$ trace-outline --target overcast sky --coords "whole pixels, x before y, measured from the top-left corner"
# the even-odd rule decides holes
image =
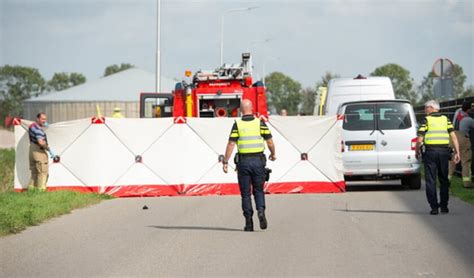
[[[429,71],[437,58],[448,58],[462,66],[469,80],[466,85],[474,83],[474,0],[381,0],[351,1],[340,0],[326,1],[184,1],[162,0],[162,47],[162,74],[171,78],[182,78],[185,70],[212,69],[218,67],[220,56],[220,28],[221,16],[225,13],[224,62],[238,63],[242,52],[250,50],[253,54],[254,74],[258,77],[262,74],[263,63],[266,58],[266,72],[279,71],[289,75],[306,86],[313,86],[327,70],[345,77],[370,74],[376,67],[389,63],[396,63],[407,69],[418,84]],[[101,77],[106,66],[117,63],[130,63],[149,71],[154,71],[156,46],[156,0],[0,0],[0,64],[20,65],[38,68],[45,78],[49,79],[56,72],[81,72],[90,80]],[[244,12],[224,13],[231,9],[248,7],[259,6],[255,10]],[[271,40],[262,44],[265,39]]]

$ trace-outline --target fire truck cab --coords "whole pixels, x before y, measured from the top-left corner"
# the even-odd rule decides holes
[[[244,99],[248,99],[252,101],[254,108],[255,116],[259,117],[264,120],[268,120],[268,116],[266,94],[264,84],[260,82],[253,83],[251,72],[252,68],[250,53],[242,53],[242,64],[225,64],[213,71],[197,71],[191,79],[191,72],[186,72],[186,78],[182,81],[177,83],[174,90],[171,94],[155,93],[142,93],[140,99],[140,117],[174,117],[176,123],[176,119],[184,119],[187,117],[240,117],[240,102]]]

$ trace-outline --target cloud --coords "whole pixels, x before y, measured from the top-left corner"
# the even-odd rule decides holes
[[[182,76],[184,69],[214,69],[219,63],[220,17],[228,9],[257,5],[261,7],[253,11],[225,15],[225,61],[230,62],[239,62],[241,52],[251,49],[254,55],[254,64],[257,72],[261,72],[265,57],[280,58],[267,63],[266,70],[278,70],[287,73],[307,86],[313,84],[327,69],[349,77],[358,72],[368,74],[376,67],[389,62],[397,63],[407,68],[418,81],[429,69],[433,61],[441,55],[461,61],[470,80],[473,73],[473,3],[469,1],[378,1],[372,0],[354,1],[171,1],[162,1],[162,38],[163,72],[170,77]],[[9,63],[17,63],[35,66],[48,75],[61,70],[85,72],[89,80],[99,76],[104,68],[111,63],[129,62],[149,70],[154,70],[156,31],[156,2],[152,0],[128,1],[99,0],[1,1],[4,19],[0,27],[0,35],[10,42],[3,48],[4,60]],[[252,41],[273,38],[269,43],[252,45]]]

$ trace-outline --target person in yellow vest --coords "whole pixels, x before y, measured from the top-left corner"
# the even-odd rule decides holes
[[[119,107],[115,107],[113,113],[112,118],[124,118],[123,114],[121,112],[121,108]]]
[[[228,162],[237,143],[238,151],[238,161],[237,166],[238,180],[241,196],[242,208],[245,219],[245,224],[244,231],[253,231],[253,212],[251,197],[253,191],[260,227],[263,230],[267,228],[267,220],[265,214],[265,197],[263,189],[267,173],[265,168],[266,164],[266,159],[264,153],[264,142],[266,142],[271,154],[268,158],[272,161],[276,160],[275,148],[270,130],[264,122],[254,116],[252,104],[251,100],[245,99],[241,103],[242,118],[235,121],[231,131],[223,162],[223,172],[228,173]]]
[[[456,164],[460,161],[458,141],[454,132],[453,125],[447,117],[439,113],[440,107],[438,102],[432,100],[425,103],[425,112],[427,116],[424,118],[418,131],[418,138],[416,146],[416,154],[417,158],[421,158],[421,145],[423,142],[425,150],[423,154],[424,167],[425,171],[425,183],[427,199],[431,208],[430,215],[437,215],[440,208],[442,213],[448,213],[449,188],[450,184],[448,177],[449,160],[451,159],[451,152],[449,147],[450,137],[454,148],[454,155],[452,158]],[[440,202],[438,203],[436,184],[436,177],[438,177],[440,185]]]

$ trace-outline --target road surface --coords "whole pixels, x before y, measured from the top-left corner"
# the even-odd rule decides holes
[[[236,196],[138,198],[115,199],[54,219],[16,235],[0,238],[0,277],[24,276],[47,277],[134,276],[296,276],[347,277],[474,277],[474,207],[453,197],[450,201],[451,212],[446,215],[431,216],[423,191],[407,191],[397,188],[387,187],[373,191],[357,190],[341,194],[267,195],[269,230],[252,232],[243,232],[244,221],[240,209],[240,198]],[[141,209],[146,204],[149,210]]]

